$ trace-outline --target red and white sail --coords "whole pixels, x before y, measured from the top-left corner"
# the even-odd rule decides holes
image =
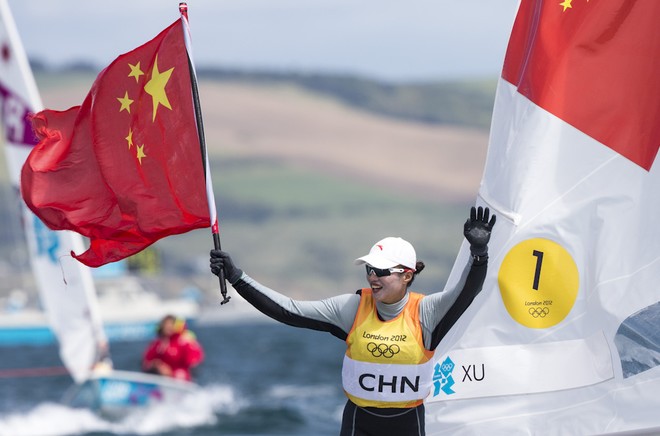
[[[656,162],[660,139],[660,31],[657,25],[660,3],[654,0],[521,0],[497,90],[487,161],[477,201],[499,216],[490,244],[489,270],[483,290],[437,351],[433,388],[427,402],[427,433],[436,435],[493,434],[596,434],[660,430],[660,226],[660,164]],[[456,284],[469,251],[463,246],[448,285]]]

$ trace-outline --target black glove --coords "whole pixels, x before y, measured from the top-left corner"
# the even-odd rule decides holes
[[[489,208],[478,207],[478,211],[475,207],[471,207],[470,218],[465,222],[464,229],[464,236],[470,244],[470,250],[472,255],[481,257],[486,255],[488,251],[487,245],[491,235],[492,228],[494,227],[496,220],[496,216],[493,214],[489,222]]]
[[[219,276],[222,268],[224,271],[225,279],[233,285],[241,278],[243,271],[235,266],[229,254],[226,252],[219,250],[211,250],[210,255],[210,268],[213,274]]]

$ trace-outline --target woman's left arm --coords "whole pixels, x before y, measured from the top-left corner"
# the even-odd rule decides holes
[[[429,295],[423,298],[420,304],[420,318],[423,328],[425,346],[430,350],[434,350],[447,333],[471,304],[482,288],[487,271],[487,256],[483,256],[477,260],[473,259],[468,264],[467,275],[463,274],[464,278],[459,283],[456,289]]]
[[[470,245],[471,259],[468,263],[469,271],[466,277],[458,284],[457,289],[462,286],[461,292],[456,295],[456,290],[449,293],[445,292],[426,297],[420,302],[420,318],[422,325],[425,345],[429,350],[434,350],[447,333],[469,306],[482,288],[487,271],[488,251],[488,244],[496,219],[495,215],[490,216],[489,208],[472,207],[469,217],[464,225],[464,236]]]

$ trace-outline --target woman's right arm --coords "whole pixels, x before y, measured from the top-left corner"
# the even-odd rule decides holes
[[[328,332],[341,339],[345,340],[352,326],[361,296],[348,294],[317,301],[298,301],[285,296],[261,284],[250,277],[237,267],[228,253],[220,250],[212,250],[210,254],[210,266],[212,273],[219,276],[222,271],[226,279],[243,298],[264,314],[280,322],[293,326]]]
[[[294,300],[263,285],[243,272],[239,279],[232,285],[238,293],[257,309],[266,315],[278,321],[292,326],[328,332],[341,339],[345,340],[352,326],[360,300],[360,296],[356,294],[347,294],[316,301],[306,301]]]

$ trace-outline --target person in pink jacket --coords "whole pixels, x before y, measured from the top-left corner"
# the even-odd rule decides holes
[[[142,363],[143,370],[156,374],[191,381],[191,369],[200,364],[204,358],[204,351],[192,332],[186,328],[185,321],[178,319],[172,315],[167,315],[161,320],[158,330],[158,337],[150,343],[145,352]]]

